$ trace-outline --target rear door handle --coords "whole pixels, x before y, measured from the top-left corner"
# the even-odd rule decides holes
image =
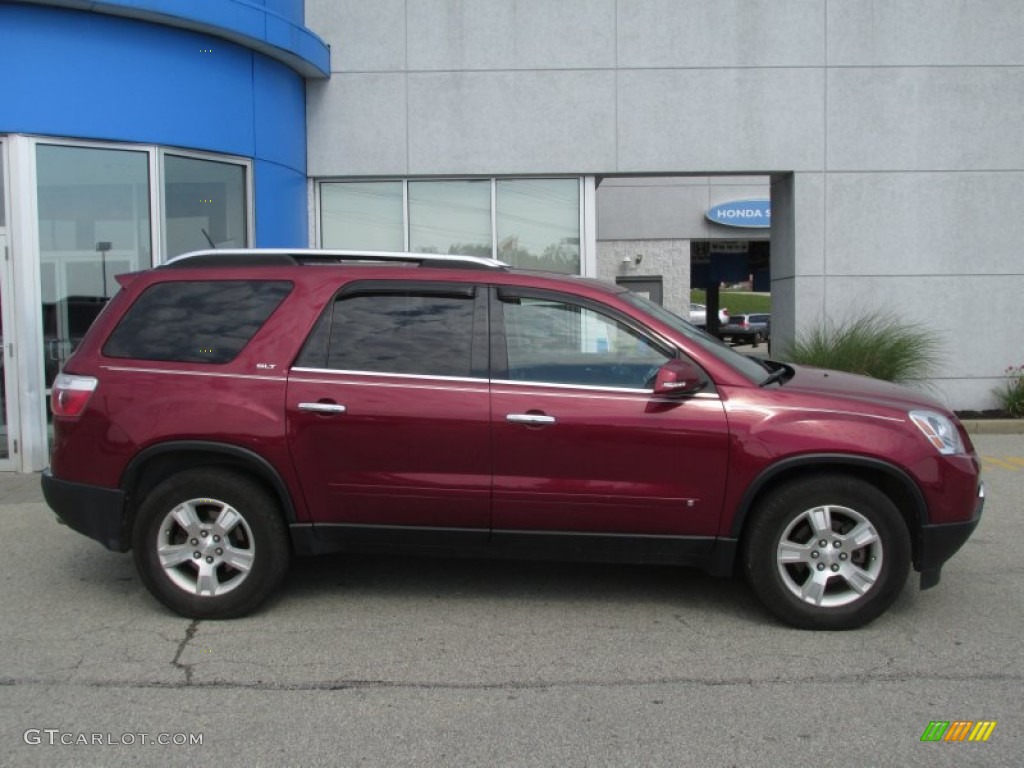
[[[346,406],[334,403],[316,402],[300,402],[297,408],[301,411],[334,414],[342,414],[346,412]]]
[[[525,414],[508,414],[506,417],[507,422],[531,425],[548,425],[556,423],[556,417],[540,414],[527,413]]]

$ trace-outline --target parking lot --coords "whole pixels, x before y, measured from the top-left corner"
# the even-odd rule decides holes
[[[135,575],[130,556],[114,554],[56,523],[39,499],[37,477],[0,477],[0,535],[7,544],[0,601],[0,715],[3,763],[13,765],[524,765],[528,766],[723,765],[1018,765],[1021,753],[1024,604],[1024,519],[1024,435],[982,435],[975,439],[985,463],[989,501],[980,528],[946,567],[939,587],[920,593],[913,576],[893,609],[867,628],[849,633],[811,633],[785,628],[765,614],[743,583],[670,568],[329,556],[295,563],[283,590],[253,617],[229,622],[194,622],[172,615],[148,596]],[[986,743],[920,742],[930,721],[997,721]]]

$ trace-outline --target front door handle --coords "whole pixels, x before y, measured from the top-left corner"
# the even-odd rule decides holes
[[[300,402],[297,408],[301,411],[334,414],[342,414],[346,412],[346,406],[340,404],[321,402]]]
[[[506,417],[507,422],[531,425],[550,425],[556,423],[556,417],[540,414],[530,413],[524,414],[508,414]]]

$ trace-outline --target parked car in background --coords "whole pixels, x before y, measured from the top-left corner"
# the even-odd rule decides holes
[[[692,324],[702,329],[706,329],[707,323],[706,315],[707,309],[705,304],[691,303],[690,308],[689,319]],[[720,327],[728,322],[729,318],[728,308],[721,308],[718,314]]]
[[[766,313],[749,313],[730,316],[726,322],[720,326],[718,334],[721,339],[736,343],[749,343],[756,348],[761,342],[770,340],[771,316]]]
[[[121,289],[92,324],[52,385],[53,449],[42,483],[46,501],[69,526],[119,553],[132,550],[141,582],[168,608],[194,619],[231,618],[255,610],[283,580],[292,556],[339,552],[493,556],[694,566],[724,577],[741,571],[769,611],[795,626],[830,630],[858,627],[880,615],[898,597],[913,566],[924,589],[938,584],[941,568],[978,525],[984,501],[979,459],[956,415],[928,395],[875,379],[744,356],[660,306],[625,288],[558,274],[519,271],[493,259],[464,256],[288,250],[216,251],[183,255],[155,269],[117,277]]]

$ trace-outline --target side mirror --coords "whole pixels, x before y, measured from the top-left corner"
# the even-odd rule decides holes
[[[690,359],[676,358],[668,362],[658,370],[654,384],[653,393],[659,395],[678,396],[691,395],[705,388],[706,382],[699,368]]]

